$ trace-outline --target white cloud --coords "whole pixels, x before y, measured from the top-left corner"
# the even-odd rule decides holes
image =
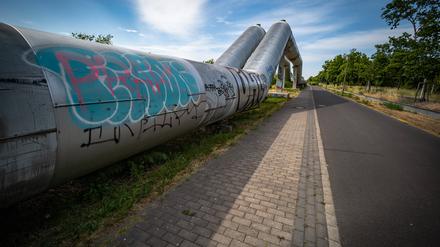
[[[198,61],[206,60],[212,58],[217,59],[220,54],[227,48],[228,44],[221,42],[217,42],[211,37],[203,36],[195,40],[192,40],[188,42],[176,44],[165,44],[141,45],[119,45],[127,48],[137,50],[145,52],[151,52],[152,54],[165,55],[182,58]]]
[[[137,0],[136,7],[142,21],[150,27],[164,33],[181,36],[188,36],[197,30],[203,18],[202,10],[205,0],[169,0],[165,1],[153,0]]]
[[[26,24],[29,25],[33,25],[31,26],[35,25],[35,22],[30,20],[22,20],[21,22]]]
[[[338,30],[344,27],[348,20],[342,20],[329,24],[326,20],[331,16],[334,9],[336,7],[334,3],[330,2],[331,3],[324,3],[317,6],[310,7],[310,6],[305,7],[298,4],[288,4],[269,10],[263,12],[250,18],[242,20],[238,23],[237,27],[243,28],[258,23],[267,29],[275,22],[284,19],[290,24],[294,35],[309,35],[326,33]]]
[[[134,29],[130,29],[124,28],[119,27],[118,29],[129,33],[138,33],[138,30]]]
[[[218,23],[222,23],[228,25],[233,24],[229,21],[227,21],[225,17],[216,17],[216,22]]]
[[[58,32],[58,34],[65,36],[67,36],[71,37],[73,35],[71,33],[65,32]]]
[[[348,50],[351,48],[357,48],[359,49],[372,47],[375,44],[383,43],[387,41],[389,36],[397,36],[401,34],[406,31],[411,31],[406,28],[401,28],[392,30],[387,28],[383,28],[379,29],[352,32],[333,37],[329,37],[317,40],[303,45],[302,48],[306,50]]]
[[[200,61],[212,58],[216,58],[249,26],[259,23],[267,30],[274,22],[284,19],[291,25],[293,33],[297,41],[304,63],[304,78],[314,74],[320,70],[322,63],[338,54],[349,52],[350,48],[355,48],[370,55],[374,50],[374,45],[386,42],[389,36],[398,35],[407,30],[401,27],[395,31],[387,28],[383,28],[361,31],[345,31],[358,22],[357,15],[334,16],[344,2],[339,1],[315,2],[310,0],[298,1],[292,3],[274,4],[264,10],[248,15],[242,16],[243,11],[239,11],[235,8],[246,8],[253,4],[257,4],[255,0],[251,3],[243,1],[234,2],[228,1],[210,2],[210,5],[204,3],[208,0],[170,0],[166,2],[155,0],[135,0],[141,21],[146,24],[149,29],[155,29],[171,36],[158,36],[148,40],[149,45],[125,46],[130,48],[153,53],[185,58]],[[210,27],[210,34],[197,32],[205,18],[204,14],[213,18],[206,18],[205,27]],[[154,32],[147,31],[144,27],[138,26],[138,35],[145,39],[145,34],[154,36]],[[177,37],[185,37],[184,42],[180,39],[169,39]]]
[[[345,26],[345,24],[341,23],[335,23],[331,24],[317,24],[297,25],[293,25],[291,26],[293,34],[296,36],[303,36],[317,34],[328,33],[339,30]]]

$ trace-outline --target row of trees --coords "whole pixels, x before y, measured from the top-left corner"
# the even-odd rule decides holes
[[[437,85],[437,90],[440,83],[440,15],[439,10],[440,2],[437,0],[394,0],[383,8],[382,18],[390,25],[391,29],[398,28],[402,22],[407,21],[412,25],[412,33],[404,33],[398,37],[390,37],[387,43],[375,45],[376,51],[370,58],[365,54],[353,49],[347,54],[338,55],[332,59],[325,61],[319,74],[308,79],[309,82],[342,83],[361,85],[367,85],[370,81],[372,85],[383,86],[417,88],[419,83],[426,82],[432,86]]]
[[[79,39],[85,40],[92,41],[103,44],[112,45],[112,39],[114,36],[110,34],[104,35],[99,34],[98,36],[84,33],[71,33],[72,37]]]

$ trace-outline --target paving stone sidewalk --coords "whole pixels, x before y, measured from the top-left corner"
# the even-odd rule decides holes
[[[139,221],[128,229],[124,234],[116,237],[112,244],[118,246],[334,246],[338,246],[337,227],[328,194],[331,190],[327,179],[322,179],[323,155],[319,150],[311,90],[304,90],[298,98],[290,101],[279,111],[266,120],[255,130],[244,137],[228,150],[217,158],[209,161],[196,173],[160,198],[146,206],[139,214]]]

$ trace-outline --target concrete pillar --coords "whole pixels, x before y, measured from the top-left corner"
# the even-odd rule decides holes
[[[293,74],[292,78],[293,76],[292,81],[292,88],[295,89],[297,88],[298,80],[298,66],[293,66],[293,73],[291,74]]]
[[[279,78],[282,82],[282,89],[286,88],[285,87],[285,83],[286,67],[284,65],[280,65],[279,68],[279,77],[281,78]]]

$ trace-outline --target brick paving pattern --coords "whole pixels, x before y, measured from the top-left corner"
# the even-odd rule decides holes
[[[331,192],[327,173],[327,179],[321,179],[324,169],[321,161],[324,153],[320,154],[314,115],[311,91],[305,89],[298,98],[290,101],[279,111],[265,121],[255,130],[244,137],[222,155],[207,162],[199,171],[157,200],[146,206],[140,213],[138,222],[112,243],[118,246],[338,246],[336,219],[332,210]]]

